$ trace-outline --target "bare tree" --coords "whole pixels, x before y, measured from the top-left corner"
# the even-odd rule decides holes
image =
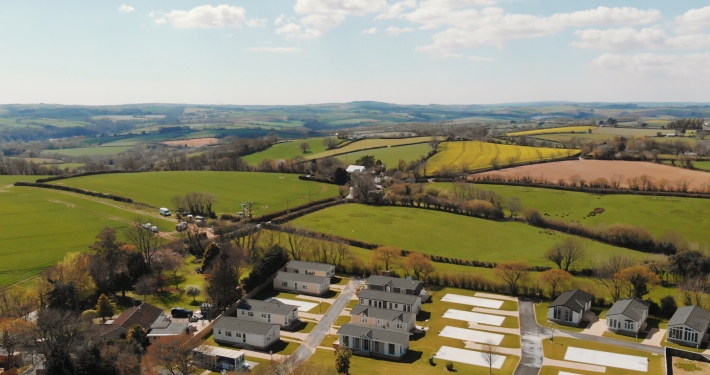
[[[595,269],[595,276],[606,288],[614,301],[618,300],[623,292],[626,285],[626,280],[620,276],[620,271],[633,265],[631,259],[623,255],[614,254],[597,265]]]
[[[309,248],[313,246],[311,238],[305,236],[300,229],[296,228],[288,224],[284,226],[286,230],[285,233],[289,246],[288,251],[291,256],[294,260],[302,260]]]
[[[124,235],[136,248],[142,255],[148,271],[151,269],[153,257],[154,257],[158,247],[158,237],[152,233],[151,230],[144,228],[142,219],[136,219],[129,227],[124,230]]]
[[[510,216],[511,218],[517,216],[517,215],[523,208],[523,206],[521,200],[517,197],[511,197],[508,201],[508,208],[510,212]]]
[[[308,142],[304,142],[300,144],[299,147],[302,151],[303,153],[307,153],[307,152],[310,148],[310,146]]]
[[[143,367],[147,369],[149,374],[159,374],[167,372],[172,375],[183,375],[196,374],[203,371],[196,367],[193,361],[194,350],[200,344],[189,339],[193,336],[186,334],[185,335],[164,337],[149,346],[146,354],[143,359]]]
[[[568,237],[563,242],[556,244],[545,253],[545,257],[557,265],[561,269],[568,271],[571,266],[585,257],[586,253],[583,242],[579,239],[575,237]]]
[[[338,142],[336,138],[332,137],[326,137],[324,140],[324,144],[327,148],[328,149],[334,149],[338,144]]]
[[[494,270],[494,274],[501,280],[506,283],[512,295],[517,295],[520,283],[521,283],[527,280],[529,275],[528,264],[524,262],[511,262],[507,263],[499,263]]]
[[[402,255],[401,250],[393,247],[381,246],[376,248],[373,254],[375,260],[384,262],[385,270],[390,270],[391,268],[390,266],[401,261]]]
[[[623,181],[623,177],[624,176],[615,174],[616,175],[612,175],[611,180],[611,185],[613,189],[619,189],[622,181]]]
[[[350,179],[350,183],[354,188],[356,194],[356,198],[361,200],[365,202],[369,201],[368,194],[371,190],[375,189],[375,183],[373,178],[367,173],[352,173]]]
[[[489,375],[492,374],[492,366],[498,358],[497,351],[498,353],[498,346],[494,344],[492,340],[488,339],[483,345],[482,343],[481,352],[482,357],[483,356],[484,360],[489,366]]]

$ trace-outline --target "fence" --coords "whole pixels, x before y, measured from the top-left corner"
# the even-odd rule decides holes
[[[678,357],[689,360],[707,363],[710,363],[710,358],[702,354],[669,347],[665,347],[665,362],[666,362],[664,370],[666,375],[673,375],[673,362],[672,364],[673,357]]]

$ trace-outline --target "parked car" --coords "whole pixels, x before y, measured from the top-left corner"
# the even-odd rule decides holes
[[[197,322],[202,319],[202,316],[198,314],[194,314],[189,318],[189,322]]]
[[[176,231],[180,232],[188,229],[188,225],[187,222],[180,222],[180,223],[176,225]]]
[[[151,230],[152,226],[152,224],[150,223],[146,223],[142,225],[143,228],[147,230]]]
[[[150,232],[156,233],[160,232],[159,231],[158,227],[156,226],[152,226],[150,230],[152,231]]]
[[[185,308],[180,307],[178,308],[172,308],[171,310],[171,314],[173,318],[189,318],[193,315],[193,311],[185,309]]]
[[[169,209],[165,208],[161,208],[160,207],[159,212],[162,216],[171,216],[171,213]]]

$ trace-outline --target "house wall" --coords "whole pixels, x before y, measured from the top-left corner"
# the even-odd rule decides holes
[[[415,319],[413,315],[411,320],[406,322],[397,322],[388,320],[378,319],[370,317],[359,315],[351,315],[351,323],[362,326],[378,327],[384,329],[392,330],[395,331],[408,332],[415,328]],[[400,325],[400,328],[397,328],[398,324]]]
[[[403,294],[414,295],[419,295],[422,288],[421,285],[415,289],[411,289],[392,287],[388,285],[367,284],[367,288],[373,290],[383,291],[387,292]]]
[[[273,282],[273,288],[276,290],[285,291],[294,293],[314,295],[318,296],[323,294],[330,290],[330,286],[328,279],[325,279],[322,284],[310,283],[306,283],[297,281],[285,280],[275,278]]]
[[[291,325],[291,323],[298,319],[298,313],[296,308],[288,315],[282,315],[270,313],[264,313],[253,311],[241,309],[237,309],[237,313],[236,317],[243,320],[254,321],[264,323],[277,324],[282,327],[287,327]],[[250,311],[253,314],[250,317]]]
[[[302,268],[286,267],[286,272],[293,273],[297,273],[310,275],[322,277],[331,277],[331,278],[335,276],[335,267],[330,267],[327,271],[307,269],[308,268]]]
[[[388,352],[390,343],[383,342],[379,342],[379,346],[375,344],[375,340],[369,340],[369,349],[362,349],[365,347],[364,338],[347,336],[341,334],[339,337],[339,343],[341,347],[347,347],[355,354],[366,352],[373,356],[392,359],[401,359],[406,354],[409,349],[409,345],[393,344],[394,353]]]
[[[621,314],[617,314],[615,315],[607,315],[606,318],[607,329],[614,332],[629,332],[634,334],[638,333],[641,327],[646,320],[648,314],[644,314],[640,322],[633,321],[633,329],[626,329],[626,320],[632,320]],[[614,324],[614,321],[619,323],[617,325],[621,328],[617,328]]]
[[[684,345],[694,347],[700,345],[707,330],[707,325],[702,332],[693,329],[685,325],[676,325],[672,326],[667,326],[667,341],[673,342]],[[685,340],[685,333],[682,338],[672,337],[674,335],[670,332],[675,328],[682,329],[685,331],[697,333],[697,340]]]
[[[280,330],[278,325],[275,325],[266,335],[246,334],[242,332],[230,331],[227,329],[223,329],[218,326],[213,329],[213,333],[214,341],[219,344],[240,347],[244,347],[248,346],[260,349],[265,349],[272,345],[280,339]]]
[[[548,319],[557,323],[565,325],[573,325],[575,326],[579,324],[583,315],[578,312],[573,311],[566,307],[562,306],[557,306],[560,310],[560,319],[555,319],[554,315],[554,311],[555,307],[550,307],[548,310]],[[570,311],[572,314],[572,321],[565,320],[565,311]]]
[[[414,305],[410,305],[398,303],[389,302],[389,301],[372,300],[365,298],[360,297],[360,301],[359,304],[367,306],[371,306],[381,308],[392,310],[407,312],[418,313],[421,308],[421,303],[420,299],[417,299]],[[409,310],[405,308],[409,305]]]

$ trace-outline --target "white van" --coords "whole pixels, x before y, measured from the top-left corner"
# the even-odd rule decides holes
[[[165,208],[161,208],[160,207],[159,212],[162,216],[171,216],[171,213],[169,209]]]

